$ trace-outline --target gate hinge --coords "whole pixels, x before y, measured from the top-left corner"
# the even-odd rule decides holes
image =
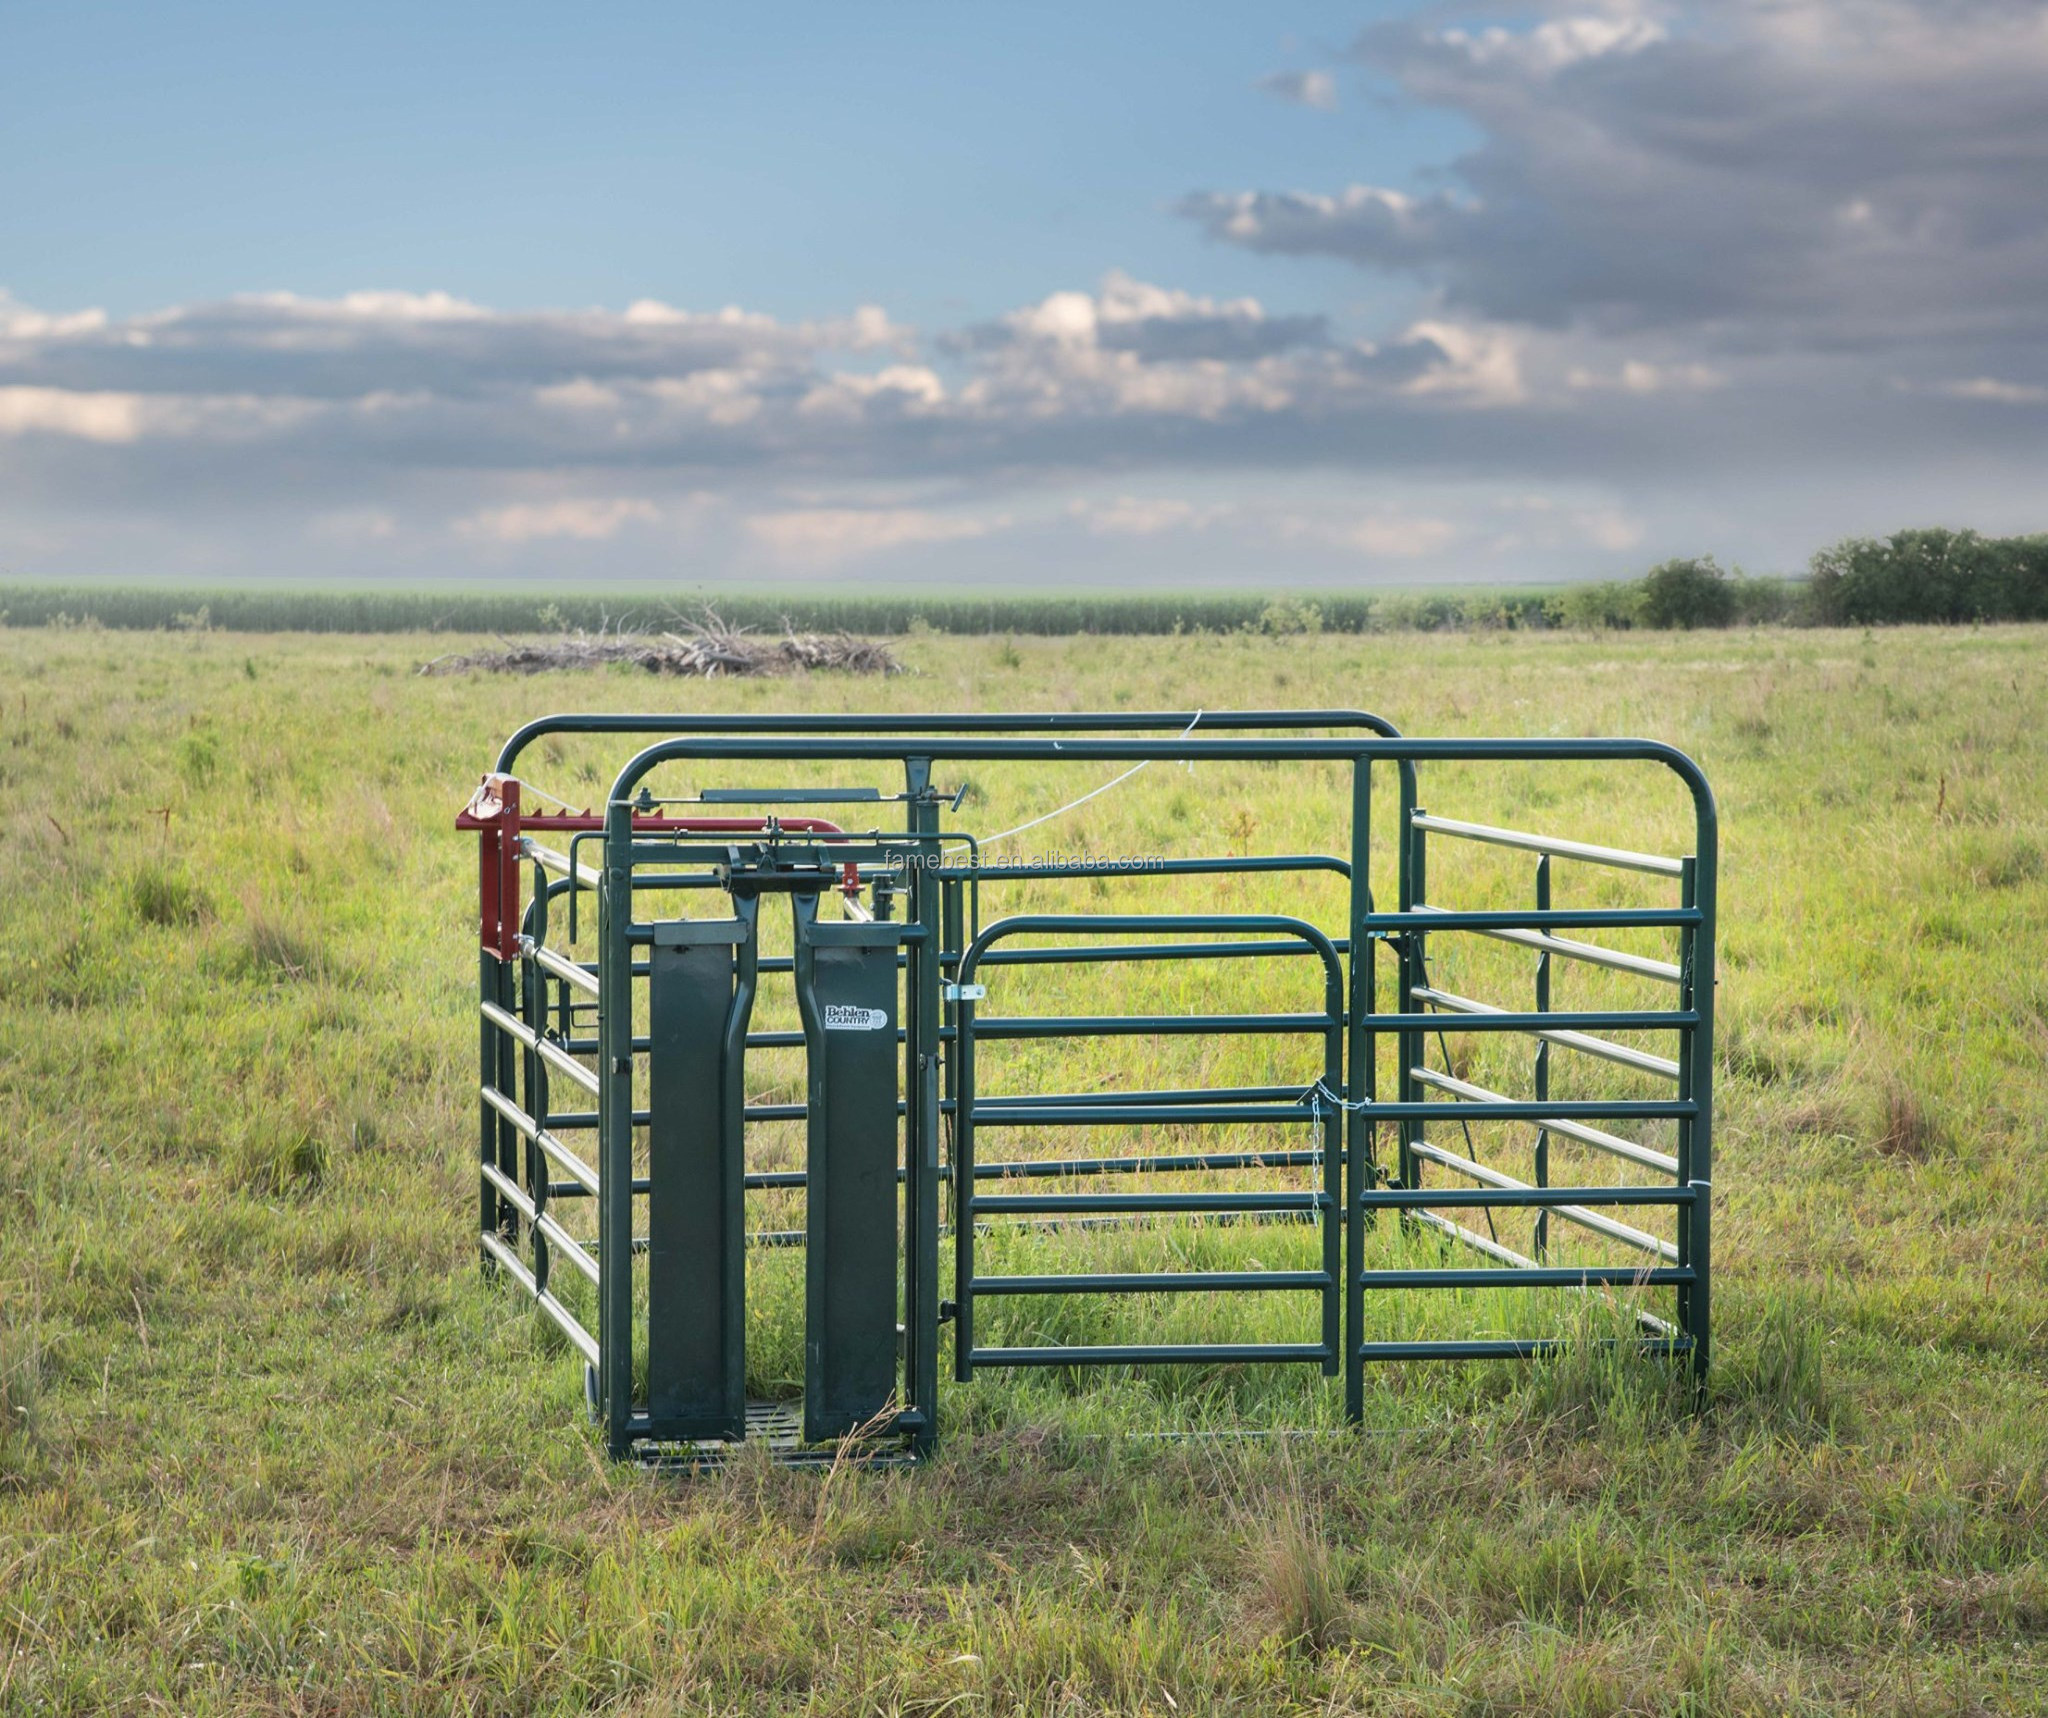
[[[957,1313],[957,1305],[954,1301],[942,1299],[939,1303],[937,1317],[938,1322],[942,1324],[953,1321]]]

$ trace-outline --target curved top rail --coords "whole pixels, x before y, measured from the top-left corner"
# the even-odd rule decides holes
[[[1662,763],[1686,784],[1694,801],[1697,835],[1694,850],[1710,889],[1718,849],[1718,810],[1710,784],[1693,758],[1665,742],[1639,738],[1559,739],[1524,738],[1434,739],[1389,737],[1330,739],[1276,737],[1228,738],[1181,735],[1170,739],[990,737],[971,731],[963,735],[919,733],[912,745],[907,738],[816,736],[807,733],[707,734],[663,740],[637,754],[622,770],[608,796],[607,823],[631,816],[626,800],[649,772],[664,762],[734,758],[788,761],[887,761],[913,756],[936,761],[1346,761],[1641,761]],[[1251,713],[1237,713],[1240,725],[1252,726]],[[627,834],[630,824],[622,820],[616,833]]]
[[[521,752],[536,739],[550,733],[617,734],[642,733],[764,734],[1075,733],[1186,729],[1196,724],[1219,732],[1257,728],[1362,728],[1387,738],[1399,737],[1399,730],[1383,718],[1359,709],[1270,711],[1020,712],[954,715],[888,713],[708,714],[559,712],[539,717],[521,727],[502,745],[495,772],[509,775]]]
[[[1117,915],[1022,914],[1000,919],[984,928],[972,941],[960,960],[958,983],[967,984],[990,946],[1009,937],[1030,933],[1091,935],[1202,934],[1288,935],[1298,938],[1316,951],[1323,962],[1327,982],[1341,992],[1342,964],[1332,939],[1313,923],[1283,914]]]

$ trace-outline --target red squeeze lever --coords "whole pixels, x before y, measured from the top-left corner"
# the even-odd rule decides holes
[[[519,859],[521,835],[520,784],[516,777],[486,774],[473,798],[457,820],[457,828],[480,831],[479,924],[481,946],[506,961],[517,957],[520,911]]]

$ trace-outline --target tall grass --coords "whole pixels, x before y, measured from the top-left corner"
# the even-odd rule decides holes
[[[2048,631],[1413,636],[1380,650],[1346,637],[1212,632],[1174,640],[909,637],[905,678],[691,685],[699,709],[1370,705],[1417,733],[1650,733],[1702,758],[1724,810],[1714,1370],[1707,1408],[1628,1342],[1628,1296],[1375,1296],[1375,1329],[1560,1330],[1576,1339],[1543,1363],[1376,1369],[1357,1430],[1314,1367],[981,1378],[945,1389],[945,1443],[922,1471],[790,1474],[755,1458],[695,1480],[606,1463],[583,1416],[579,1359],[476,1267],[474,848],[451,820],[504,733],[539,710],[637,703],[648,689],[599,674],[510,682],[421,679],[405,638],[0,631],[0,1708],[0,1712],[1302,1714],[1965,1714],[2048,1710],[2048,1286],[2038,1262],[2048,1039]],[[1310,769],[1151,767],[1046,831],[1045,845],[1116,853],[1326,847],[1341,784]],[[1683,801],[1644,807],[1610,772],[1431,769],[1430,809],[1630,845],[1682,843]],[[1178,1039],[990,1055],[989,1082],[1255,1082],[1271,1050]],[[1073,976],[1025,967],[996,975],[1031,1010],[1188,1009],[1210,1001],[1213,972]],[[1310,1313],[1274,1305],[1006,1304],[1010,1332],[1300,1326]],[[1091,1241],[1108,1261],[1295,1264],[1307,1233],[1181,1226]],[[801,1369],[801,1259],[750,1258],[752,1385],[785,1391]],[[999,829],[1074,795],[1072,768],[976,769],[975,821]],[[1432,851],[1439,899],[1527,899],[1517,856]],[[1431,942],[1446,987],[1517,999],[1531,978],[1520,950],[1460,951]],[[527,773],[561,794],[601,793],[617,754],[567,739],[534,747]],[[1468,1033],[1448,1049],[1483,1084],[1530,1078],[1503,1035]],[[1027,893],[984,910],[1136,904],[1140,880]],[[1249,908],[1237,885],[1151,881],[1151,909]],[[1274,961],[1248,1005],[1297,1008],[1313,979]],[[989,1268],[1032,1270],[1050,1240],[990,1242]],[[1383,1225],[1376,1258],[1426,1260],[1433,1242]],[[750,1091],[786,1095],[798,1068],[763,1056]],[[1560,876],[1560,900],[1610,906],[1635,898]],[[1289,905],[1320,919],[1332,900],[1305,881]],[[1617,995],[1585,975],[1557,1000]]]

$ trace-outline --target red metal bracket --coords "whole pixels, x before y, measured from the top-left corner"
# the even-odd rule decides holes
[[[482,777],[480,787],[456,820],[457,830],[477,830],[480,835],[479,931],[482,947],[507,961],[517,957],[522,912],[519,873],[522,835],[528,831],[601,831],[604,818],[592,810],[523,814],[520,783],[516,777],[492,774]],[[631,821],[635,832],[723,835],[767,833],[771,819],[734,816],[672,817],[636,811]],[[777,829],[793,835],[844,836],[844,828],[824,818],[802,816],[773,819]],[[856,866],[844,866],[841,888],[850,897],[860,889]]]

